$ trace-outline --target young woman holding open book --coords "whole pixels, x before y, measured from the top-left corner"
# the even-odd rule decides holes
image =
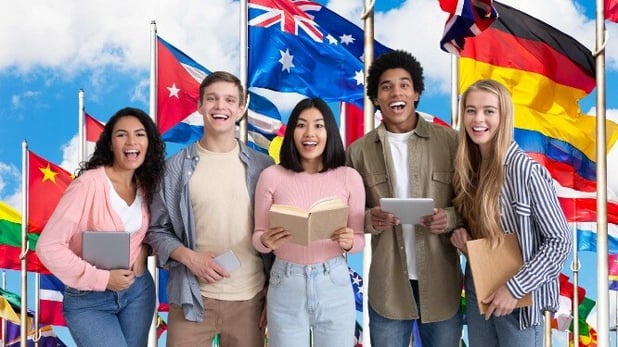
[[[468,257],[465,285],[469,346],[500,347],[543,346],[544,310],[557,311],[559,294],[558,277],[570,250],[571,236],[565,217],[559,204],[551,176],[545,168],[526,154],[513,140],[514,124],[514,111],[510,93],[501,83],[491,80],[480,80],[471,85],[461,96],[460,111],[463,124],[460,131],[454,180],[455,193],[454,206],[465,219],[468,227],[456,229],[451,237],[451,242],[466,255],[471,251],[466,242],[473,239],[486,239],[492,250],[504,245],[506,234],[516,233],[524,264],[506,282],[501,284],[488,297],[478,297]],[[515,309],[519,300],[530,293],[533,305]],[[478,300],[486,306],[484,314],[479,311]]]
[[[345,166],[345,153],[333,113],[323,100],[315,98],[300,100],[290,115],[281,150],[280,165],[272,166],[263,171],[257,183],[255,198],[255,230],[252,243],[261,253],[274,252],[276,257],[271,273],[267,298],[267,316],[270,347],[310,345],[310,329],[312,329],[314,346],[348,347],[353,345],[355,321],[355,304],[347,264],[343,254],[361,251],[364,246],[363,230],[365,195],[362,179],[354,169]],[[347,206],[347,216],[341,225],[326,233],[329,238],[310,241],[304,246],[296,230],[287,230],[296,227],[295,223],[284,225],[274,225],[269,216],[272,204],[295,206],[307,211],[318,201],[329,198],[338,199]],[[313,220],[312,223],[321,224],[326,221]]]
[[[81,163],[77,178],[67,188],[40,236],[36,251],[43,264],[66,285],[63,301],[63,313],[72,336],[78,346],[146,346],[149,328],[152,321],[156,303],[154,282],[145,266],[148,247],[141,244],[149,225],[149,205],[159,185],[164,166],[165,146],[153,121],[144,111],[133,108],[123,108],[110,118],[98,140],[94,152],[88,161]],[[82,239],[85,231],[126,232],[130,234],[130,246],[127,267],[122,269],[104,269],[95,267],[84,259],[87,255],[82,252]],[[112,255],[115,251],[111,248],[108,253]]]

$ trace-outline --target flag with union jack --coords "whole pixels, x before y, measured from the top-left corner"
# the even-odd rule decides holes
[[[249,0],[249,51],[248,64],[249,86],[269,89],[282,92],[294,92],[311,97],[319,97],[328,102],[345,101],[361,106],[364,92],[364,78],[362,58],[362,48],[363,36],[360,28],[316,2],[304,0]],[[376,43],[376,55],[389,49],[378,43]]]

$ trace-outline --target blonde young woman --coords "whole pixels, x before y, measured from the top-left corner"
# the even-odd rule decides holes
[[[494,244],[500,243],[506,233],[516,233],[521,247],[524,264],[518,272],[488,297],[477,299],[469,265],[466,268],[466,278],[465,282],[468,331],[470,346],[490,347],[495,346],[543,346],[543,310],[557,310],[559,296],[558,277],[568,255],[571,237],[565,217],[560,207],[550,174],[543,166],[528,156],[513,140],[514,111],[510,93],[502,84],[492,80],[480,80],[469,87],[461,97],[460,111],[464,125],[460,131],[454,180],[455,193],[454,206],[465,219],[468,227],[455,230],[451,238],[452,244],[467,255],[466,240],[487,238]],[[515,303],[527,293],[532,293],[533,305],[515,310]],[[490,305],[484,316],[478,312],[477,300]]]

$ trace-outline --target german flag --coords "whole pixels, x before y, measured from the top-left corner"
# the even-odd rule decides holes
[[[511,91],[515,108],[515,139],[522,148],[547,168],[557,182],[560,201],[570,222],[595,220],[596,164],[596,118],[581,113],[579,101],[590,93],[596,85],[594,58],[589,50],[573,38],[549,25],[518,10],[494,1],[499,17],[490,27],[477,36],[466,38],[465,47],[460,56],[459,85],[460,92],[479,79],[493,79],[502,83]],[[618,125],[607,120],[607,149],[611,148],[618,137]],[[618,223],[618,204],[609,207],[608,219],[612,223]]]

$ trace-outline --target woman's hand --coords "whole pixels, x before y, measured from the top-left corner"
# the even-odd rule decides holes
[[[346,227],[336,230],[331,236],[331,240],[337,242],[340,247],[346,252],[351,250],[354,244],[354,234],[353,229]]]
[[[274,227],[266,231],[261,235],[260,240],[265,247],[274,250],[290,240],[291,236],[290,232],[281,227]]]
[[[508,289],[505,284],[504,284],[488,297],[482,300],[482,303],[489,305],[485,313],[485,319],[488,320],[492,314],[497,317],[504,316],[510,314],[514,309],[516,305],[518,300],[515,298],[513,296]]]
[[[135,279],[135,275],[132,270],[120,269],[115,270],[109,270],[110,274],[106,288],[110,290],[115,292],[127,289],[132,285]]]
[[[465,255],[467,256],[467,247],[466,242],[471,239],[471,237],[465,228],[459,228],[454,230],[451,236],[450,240],[452,245],[458,249]]]

